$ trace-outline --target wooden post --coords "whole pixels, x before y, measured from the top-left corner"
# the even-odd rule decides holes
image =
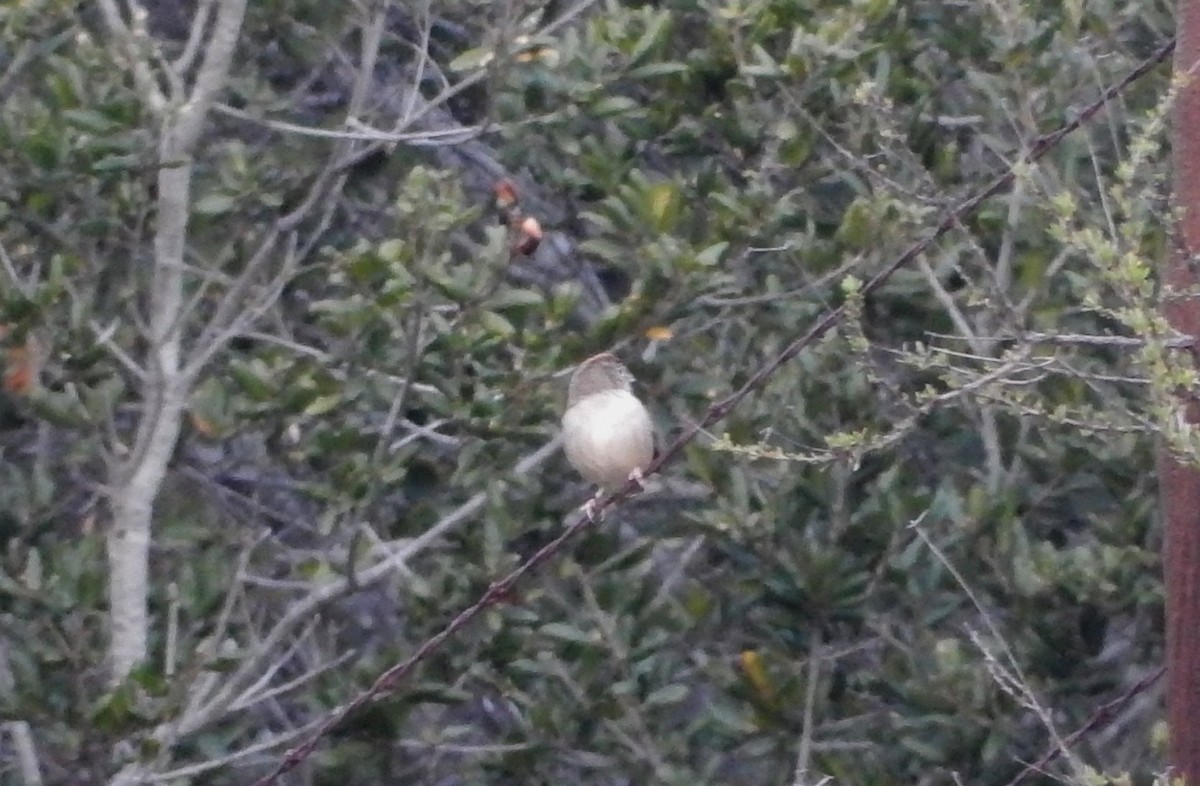
[[[1163,549],[1166,614],[1167,715],[1170,726],[1170,763],[1175,777],[1182,777],[1188,786],[1200,786],[1200,468],[1176,461],[1164,450],[1160,456],[1160,483],[1165,532]],[[1200,259],[1200,67],[1200,0],[1181,0],[1178,5],[1178,39],[1174,63],[1176,79],[1190,72],[1178,94],[1174,110],[1173,166],[1175,206],[1179,213],[1177,250],[1165,262],[1165,280],[1175,288],[1192,288],[1200,284],[1189,259]],[[1172,327],[1200,343],[1200,298],[1169,298],[1164,309]],[[1200,422],[1200,407],[1194,397],[1185,404],[1185,416],[1190,423]],[[1193,357],[1200,356],[1194,346]]]

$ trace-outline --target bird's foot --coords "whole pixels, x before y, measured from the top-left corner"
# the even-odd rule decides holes
[[[598,510],[598,506],[601,501],[606,495],[606,489],[602,487],[597,491],[593,497],[583,504],[580,508],[581,512],[590,519],[595,521],[601,518],[603,511]],[[645,490],[644,481],[644,475],[641,468],[636,467],[628,474],[628,480],[634,483],[634,493],[638,493]]]
[[[592,521],[599,521],[603,514],[603,511],[596,510],[605,493],[601,488],[595,495],[582,505],[580,509],[587,518]]]

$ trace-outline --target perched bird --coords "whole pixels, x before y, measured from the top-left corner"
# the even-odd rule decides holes
[[[632,391],[633,376],[614,354],[600,353],[586,360],[576,369],[569,383],[567,405],[562,421],[564,451],[569,461],[586,480],[601,487],[596,497],[584,507],[591,517],[594,504],[604,492],[618,488],[631,478],[640,480],[642,471],[652,460],[654,452],[654,428],[647,409]]]

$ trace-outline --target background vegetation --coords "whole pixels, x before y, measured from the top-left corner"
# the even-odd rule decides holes
[[[1169,73],[1153,71],[879,291],[861,298],[855,288],[1163,43],[1174,24],[1164,4],[773,0],[326,2],[213,0],[88,4],[43,0],[0,9],[0,253],[7,366],[0,418],[0,704],[9,723],[0,758],[12,783],[248,783],[329,713],[554,534],[588,493],[553,445],[569,366],[615,344],[667,437],[695,420],[832,306],[847,302],[852,318],[784,368],[651,485],[473,625],[394,694],[350,718],[287,784],[688,783],[1005,784],[1109,702],[1152,677],[1163,660],[1162,595],[1153,457],[1156,433],[1170,433],[1171,356],[1151,270],[1167,249],[1162,130]],[[1158,692],[1142,689],[1037,778],[1086,783],[1127,772],[1143,783],[1164,767]],[[492,188],[508,177],[546,235],[531,256],[513,252]],[[138,561],[150,567],[138,607]]]

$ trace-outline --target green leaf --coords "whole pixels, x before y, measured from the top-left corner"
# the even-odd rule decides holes
[[[541,292],[532,289],[504,288],[487,300],[486,305],[495,311],[522,310],[532,307],[542,307],[546,301],[545,297]]]
[[[318,396],[311,401],[304,407],[303,412],[305,415],[314,416],[323,415],[337,408],[342,402],[344,398],[340,392],[333,394]]]
[[[385,241],[379,245],[378,253],[379,257],[388,262],[395,262],[400,261],[406,258],[405,252],[408,246],[403,240],[393,238]]]
[[[627,73],[630,78],[638,80],[648,80],[657,77],[686,73],[688,69],[686,64],[678,62],[660,62],[656,63],[649,63],[632,69]]]
[[[658,689],[652,692],[645,700],[643,704],[647,707],[652,707],[673,704],[677,703],[687,697],[689,693],[689,689],[683,684],[671,684]]]
[[[450,275],[441,270],[434,269],[425,271],[426,278],[439,292],[452,300],[459,302],[468,300],[475,296],[469,273],[464,271],[454,275]]]
[[[725,241],[721,241],[706,248],[697,254],[695,258],[698,263],[707,267],[717,264],[728,247],[729,243]]]
[[[119,733],[125,731],[138,720],[135,710],[132,684],[128,682],[118,686],[99,698],[93,706],[90,715],[91,724],[98,730],[110,733]]]
[[[228,370],[230,375],[246,394],[254,400],[260,402],[274,399],[278,394],[275,378],[258,360],[250,362],[235,360],[230,363]]]
[[[198,199],[192,208],[196,214],[211,216],[227,213],[233,210],[237,204],[233,196],[225,193],[210,193]]]
[[[386,274],[389,269],[388,261],[380,255],[367,253],[356,256],[345,268],[353,281],[360,284],[367,284],[375,281]]]
[[[126,154],[124,155],[114,155],[106,156],[93,163],[91,167],[92,171],[97,173],[117,171],[128,171],[138,169],[142,166],[142,156],[135,154]]]
[[[58,167],[61,162],[59,146],[54,143],[58,137],[53,137],[48,134],[45,136],[39,135],[25,140],[24,148],[27,156],[35,163],[43,169],[52,169]]]
[[[629,97],[617,95],[610,95],[593,104],[591,114],[599,118],[604,118],[627,113],[639,108],[639,104]]]
[[[63,112],[63,116],[74,127],[99,135],[106,135],[112,133],[119,126],[103,114],[92,110],[82,109],[69,109]]]
[[[97,382],[94,386],[80,387],[80,399],[92,422],[104,422],[113,416],[117,406],[125,391],[125,383],[121,377],[114,376]]]
[[[669,233],[674,229],[678,221],[680,213],[681,190],[678,185],[671,183],[658,183],[649,188],[645,196],[646,215],[650,226],[658,233]]]
[[[540,633],[550,638],[572,643],[588,645],[596,645],[599,641],[598,631],[586,632],[575,626],[566,623],[554,622],[542,626],[539,630]]]
[[[653,47],[668,36],[672,19],[669,12],[662,11],[653,15],[643,34],[634,45],[629,53],[629,65],[637,65],[648,55]]]
[[[486,66],[495,58],[494,50],[484,47],[477,47],[465,51],[453,59],[449,65],[450,70],[460,73],[477,70]]]
[[[838,239],[852,248],[860,248],[874,240],[874,235],[871,230],[873,221],[870,201],[864,197],[855,200],[845,212],[837,232]]]
[[[38,415],[55,424],[69,428],[86,426],[90,421],[89,414],[78,394],[76,388],[73,384],[61,391],[42,390],[35,396],[31,398],[31,404]]]
[[[514,334],[516,330],[512,323],[506,318],[499,314],[493,311],[482,311],[479,315],[480,324],[489,332],[504,337],[508,337]]]

